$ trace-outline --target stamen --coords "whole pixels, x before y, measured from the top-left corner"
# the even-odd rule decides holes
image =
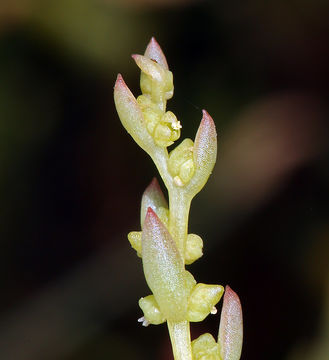
[[[217,309],[215,306],[211,309],[210,313],[214,315],[215,314],[217,313]]]

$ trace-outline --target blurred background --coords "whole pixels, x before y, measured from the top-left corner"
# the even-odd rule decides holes
[[[139,206],[142,193],[156,172],[151,160],[131,139],[121,125],[114,108],[112,92],[116,74],[120,72],[135,95],[139,94],[139,71],[129,54],[143,53],[151,36],[155,36],[165,53],[175,81],[175,95],[168,105],[183,124],[183,137],[194,138],[204,107],[214,117],[219,135],[219,156],[214,172],[205,188],[192,203],[189,231],[203,236],[205,256],[188,268],[200,282],[230,285],[240,296],[244,313],[245,332],[242,359],[325,360],[329,358],[329,175],[328,129],[329,37],[328,2],[324,0],[274,1],[102,0],[0,0],[0,237],[1,241],[0,360],[39,360],[172,359],[166,325],[143,327],[136,320],[142,315],[137,303],[139,297],[150,294],[143,276],[141,262],[126,240],[127,232],[139,229]],[[192,326],[192,338],[208,331],[217,336],[219,318],[218,314]]]

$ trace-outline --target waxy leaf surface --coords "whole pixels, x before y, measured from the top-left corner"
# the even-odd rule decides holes
[[[158,182],[156,178],[154,178],[150,184],[145,190],[142,197],[141,208],[141,226],[143,227],[144,222],[147,211],[149,207],[153,209],[154,212],[158,214],[158,210],[162,207],[164,208],[168,208],[168,204]]]
[[[228,286],[226,286],[225,290],[220,322],[218,338],[218,342],[220,346],[220,352],[222,360],[239,360],[241,355],[243,335],[243,325],[242,310],[239,298],[237,294]]]
[[[185,320],[187,308],[187,300],[190,289],[187,288],[186,283],[185,272],[183,262],[175,243],[168,231],[153,210],[149,208],[144,222],[144,226],[142,236],[142,258],[145,277],[148,284],[153,293],[162,313],[167,320],[176,322]]]
[[[129,89],[125,83],[121,75],[119,74],[116,81],[114,89],[114,98],[117,111],[120,119],[123,125],[128,132],[133,138],[139,146],[143,149],[148,152],[154,147],[154,142],[152,137],[148,132],[146,128],[145,120],[141,110],[134,96]]]

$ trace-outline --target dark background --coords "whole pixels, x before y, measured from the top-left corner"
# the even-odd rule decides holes
[[[219,155],[214,172],[205,188],[192,203],[189,229],[204,238],[204,257],[188,268],[199,282],[229,284],[240,296],[244,313],[244,343],[242,359],[325,360],[329,358],[329,214],[328,97],[329,29],[327,1],[259,1],[188,1],[32,0],[2,0],[0,4],[0,239],[1,243],[0,360],[39,360],[172,359],[166,325],[142,328],[136,319],[142,315],[137,303],[139,298],[149,294],[143,275],[141,263],[125,238],[128,231],[139,230],[139,206],[142,193],[156,172],[149,158],[132,140],[120,124],[113,103],[113,84],[119,71],[136,96],[139,92],[139,72],[129,54],[143,52],[151,36],[155,36],[165,52],[175,83],[175,96],[167,105],[183,123],[183,137],[194,137],[201,117],[201,109],[206,108],[215,120],[219,136]],[[192,325],[192,338],[209,331],[217,338],[219,315]]]

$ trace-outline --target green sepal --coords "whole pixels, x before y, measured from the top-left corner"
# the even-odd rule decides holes
[[[203,250],[203,242],[201,237],[195,234],[188,234],[187,237],[185,249],[185,263],[189,265],[190,264],[191,264],[198,259],[203,255],[202,248]]]
[[[210,313],[216,313],[217,311],[214,307],[219,301],[223,294],[224,290],[223,286],[219,285],[209,285],[201,283],[198,283],[194,288],[189,298],[188,304],[187,319],[192,322],[196,322],[204,320]]]
[[[142,232],[140,231],[133,231],[128,234],[128,239],[133,249],[136,250],[137,254],[138,257],[142,257],[142,242],[141,240],[142,236]]]
[[[220,360],[219,346],[216,342],[212,335],[208,333],[206,333],[191,342],[192,348],[193,360]]]
[[[150,295],[146,297],[142,297],[139,301],[139,305],[142,310],[144,314],[144,315],[143,323],[145,327],[148,324],[152,324],[157,325],[162,323],[166,321],[159,308],[159,306],[155,299],[154,295]]]

